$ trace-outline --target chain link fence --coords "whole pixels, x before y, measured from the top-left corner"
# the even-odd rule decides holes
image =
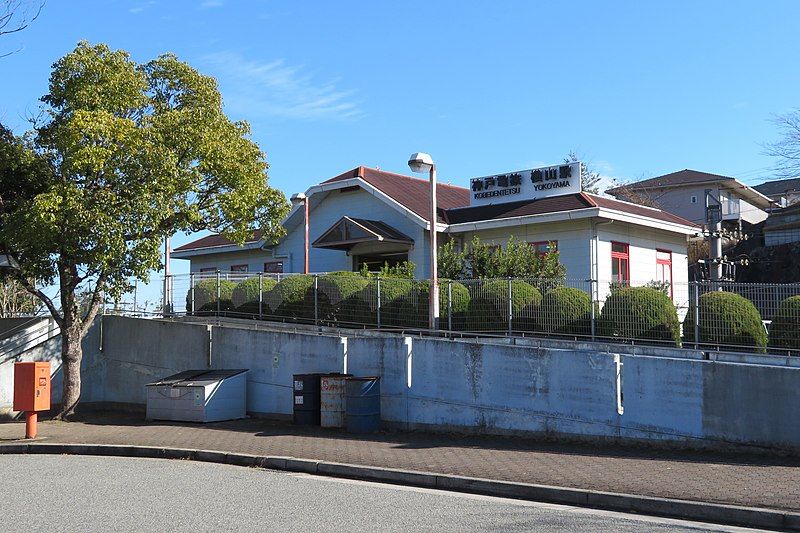
[[[800,284],[750,284],[726,282],[650,283],[636,287],[613,281],[561,279],[514,279],[441,280],[439,284],[439,307],[438,330],[448,335],[498,335],[541,336],[577,340],[583,339],[683,347],[710,350],[727,350],[800,355]],[[168,292],[167,314],[248,318],[336,327],[418,331],[429,331],[430,282],[425,280],[367,277],[351,272],[320,273],[311,275],[225,272],[170,276],[164,286]]]

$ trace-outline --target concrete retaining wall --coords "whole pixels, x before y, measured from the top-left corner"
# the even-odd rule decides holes
[[[491,433],[542,434],[690,442],[709,445],[740,444],[800,450],[800,418],[793,412],[800,403],[800,368],[780,358],[739,357],[735,361],[699,359],[690,351],[687,357],[639,354],[615,354],[598,350],[555,348],[371,334],[345,338],[311,331],[259,330],[107,316],[102,321],[102,351],[99,321],[84,342],[84,401],[135,404],[145,403],[145,383],[188,368],[244,368],[248,368],[248,410],[251,414],[283,418],[292,415],[292,373],[345,371],[358,375],[376,375],[382,378],[382,419],[388,426]],[[621,407],[618,411],[617,360],[621,362]]]

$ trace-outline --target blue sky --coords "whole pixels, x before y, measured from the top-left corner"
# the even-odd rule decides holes
[[[82,1],[48,0],[39,19],[22,33],[0,38],[0,52],[21,48],[16,54],[0,59],[0,120],[21,133],[46,89],[51,64],[83,39],[127,50],[142,63],[168,50],[218,80],[229,116],[250,121],[254,138],[268,155],[271,184],[290,194],[355,166],[364,165],[405,173],[407,155],[417,150],[432,153],[443,180],[466,186],[469,177],[557,162],[573,149],[604,175],[626,181],[687,168],[735,176],[754,184],[769,178],[771,162],[760,145],[777,137],[769,117],[800,107],[798,62],[800,2],[555,2],[531,1],[277,2],[233,0]],[[187,261],[174,261],[173,269],[186,271]],[[178,235],[177,245],[192,238]]]

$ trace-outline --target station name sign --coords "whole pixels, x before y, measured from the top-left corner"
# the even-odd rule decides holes
[[[476,206],[536,199],[577,193],[581,192],[580,162],[573,162],[566,164],[537,168],[470,179],[471,200],[469,205]]]

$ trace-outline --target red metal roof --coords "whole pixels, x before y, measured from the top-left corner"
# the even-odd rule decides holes
[[[618,192],[623,192],[627,189],[639,189],[669,187],[700,183],[724,181],[731,181],[736,178],[709,173],[688,169],[679,171],[632,183],[610,189],[607,192],[611,194]]]
[[[356,178],[360,178],[424,219],[429,222],[430,190],[429,180],[384,171],[367,167],[360,166],[323,182],[328,183]],[[470,192],[467,188],[437,182],[437,205],[439,213],[439,222],[444,222],[443,211],[454,208],[469,206]]]
[[[194,241],[185,244],[173,249],[173,252],[178,252],[199,249],[235,245],[235,243],[219,234],[215,234],[206,236]],[[261,239],[262,233],[261,229],[254,232],[253,237],[247,240],[245,244],[257,242]]]

